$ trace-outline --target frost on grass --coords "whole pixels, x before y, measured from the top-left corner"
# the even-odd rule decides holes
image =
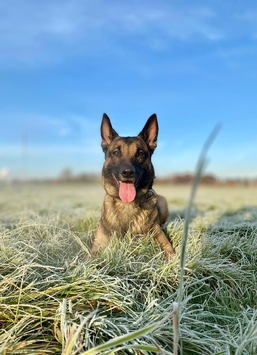
[[[5,354],[82,354],[96,347],[103,346],[101,354],[110,354],[112,350],[119,354],[151,354],[155,352],[171,355],[173,347],[173,333],[171,316],[173,303],[176,299],[179,280],[179,256],[184,214],[188,196],[188,187],[160,187],[157,191],[167,196],[171,212],[171,220],[165,227],[165,232],[173,241],[177,254],[172,261],[167,263],[150,235],[145,239],[127,235],[124,241],[114,237],[108,247],[95,259],[90,259],[89,254],[91,242],[100,214],[102,192],[99,186],[68,185],[52,186],[40,186],[13,185],[1,190],[0,225],[0,353]],[[257,210],[255,199],[256,191],[249,189],[200,188],[191,218],[185,278],[185,296],[182,306],[180,335],[184,354],[257,354],[257,313],[256,309],[257,269]],[[126,337],[126,342],[108,348],[110,341],[147,328],[152,330],[139,335]]]

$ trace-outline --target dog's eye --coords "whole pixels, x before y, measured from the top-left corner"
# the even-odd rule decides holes
[[[120,149],[116,148],[118,149],[113,150],[112,153],[113,156],[120,156]]]
[[[145,154],[143,150],[138,150],[136,156],[140,163],[141,162],[144,160],[145,156]]]

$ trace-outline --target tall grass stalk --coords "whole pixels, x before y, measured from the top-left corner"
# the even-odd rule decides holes
[[[205,143],[200,154],[197,164],[195,173],[194,178],[192,183],[190,196],[185,216],[184,225],[181,243],[180,268],[180,275],[178,292],[177,303],[174,304],[175,311],[173,316],[179,319],[174,321],[175,326],[174,331],[174,347],[173,349],[174,355],[178,355],[179,331],[179,322],[180,324],[179,315],[184,292],[184,279],[186,259],[186,251],[189,232],[189,227],[191,214],[194,201],[196,194],[197,188],[199,184],[203,171],[207,163],[207,153],[209,148],[216,137],[220,129],[220,125],[217,125],[210,134]]]

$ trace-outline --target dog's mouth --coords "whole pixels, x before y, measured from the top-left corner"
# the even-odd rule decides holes
[[[136,196],[136,182],[130,181],[121,181],[116,178],[113,173],[114,182],[115,181],[118,187],[119,191],[119,196],[122,201],[128,203],[133,202]]]

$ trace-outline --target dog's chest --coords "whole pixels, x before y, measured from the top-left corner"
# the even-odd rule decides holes
[[[141,234],[147,234],[151,229],[156,222],[157,217],[158,218],[157,204],[157,200],[155,197],[151,199],[139,204],[134,202],[132,203],[125,203],[117,199],[111,199],[107,198],[106,204],[108,205],[108,214],[105,214],[106,221],[108,224],[111,232],[115,232],[120,234],[124,234],[129,231],[134,235]]]

